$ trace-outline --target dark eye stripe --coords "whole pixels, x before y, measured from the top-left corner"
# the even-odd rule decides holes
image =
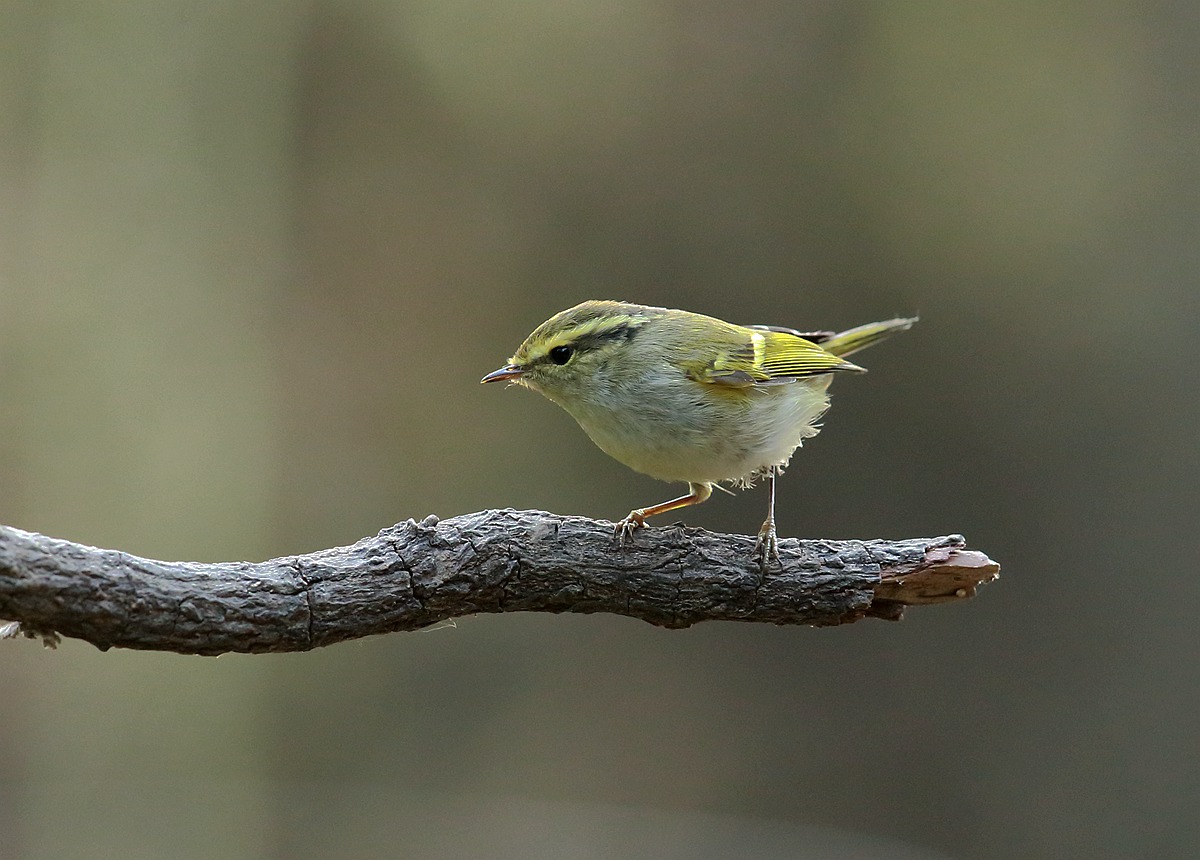
[[[551,362],[557,365],[565,365],[577,354],[598,349],[608,343],[631,340],[638,331],[640,324],[621,323],[598,331],[593,331],[580,335],[570,342],[553,347],[537,361]]]
[[[638,330],[639,326],[626,323],[583,335],[577,338],[574,342],[575,351],[583,351],[596,349],[608,343],[631,339]]]

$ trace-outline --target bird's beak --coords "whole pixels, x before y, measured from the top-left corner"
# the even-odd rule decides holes
[[[513,364],[509,364],[486,375],[481,379],[481,383],[487,383],[499,381],[511,381],[520,379],[524,373],[524,368],[519,365]]]

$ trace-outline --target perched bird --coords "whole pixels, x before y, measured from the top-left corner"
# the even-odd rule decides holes
[[[829,331],[803,332],[771,326],[741,326],[687,311],[592,299],[555,315],[534,329],[504,366],[482,377],[482,383],[508,381],[536,390],[566,410],[602,450],[628,467],[661,480],[687,482],[688,494],[631,512],[615,526],[618,539],[623,542],[650,517],[705,501],[722,481],[744,488],[765,475],[769,484],[768,516],[758,532],[755,554],[763,566],[779,555],[774,516],[774,481],[799,445],[819,431],[818,420],[830,404],[827,389],[835,372],[864,370],[845,359],[849,355],[915,323],[917,318],[900,318],[868,324],[839,333]]]

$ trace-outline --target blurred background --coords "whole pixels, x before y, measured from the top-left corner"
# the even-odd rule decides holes
[[[149,557],[201,560],[260,559],[352,542],[399,520],[509,506],[610,518],[674,492],[607,459],[557,407],[529,392],[478,386],[540,320],[587,297],[607,297],[686,308],[738,321],[824,329],[919,312],[919,326],[862,356],[870,375],[836,380],[833,410],[779,485],[781,536],[895,538],[959,532],[1005,566],[1003,578],[971,602],[828,630],[714,623],[671,633],[620,617],[491,616],[294,655],[206,658],[0,641],[0,858],[736,857],[893,858],[1186,857],[1200,852],[1200,661],[1190,609],[1198,601],[1197,274],[1200,269],[1200,8],[1192,3],[545,2],[33,2],[0,4],[0,522]],[[767,504],[762,489],[687,511],[689,524],[753,534]]]

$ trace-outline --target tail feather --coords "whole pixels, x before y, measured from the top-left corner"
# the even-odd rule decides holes
[[[837,356],[846,356],[872,345],[896,332],[908,330],[919,320],[916,316],[911,318],[899,318],[862,325],[834,335],[828,339],[820,341],[820,346],[825,350]]]

